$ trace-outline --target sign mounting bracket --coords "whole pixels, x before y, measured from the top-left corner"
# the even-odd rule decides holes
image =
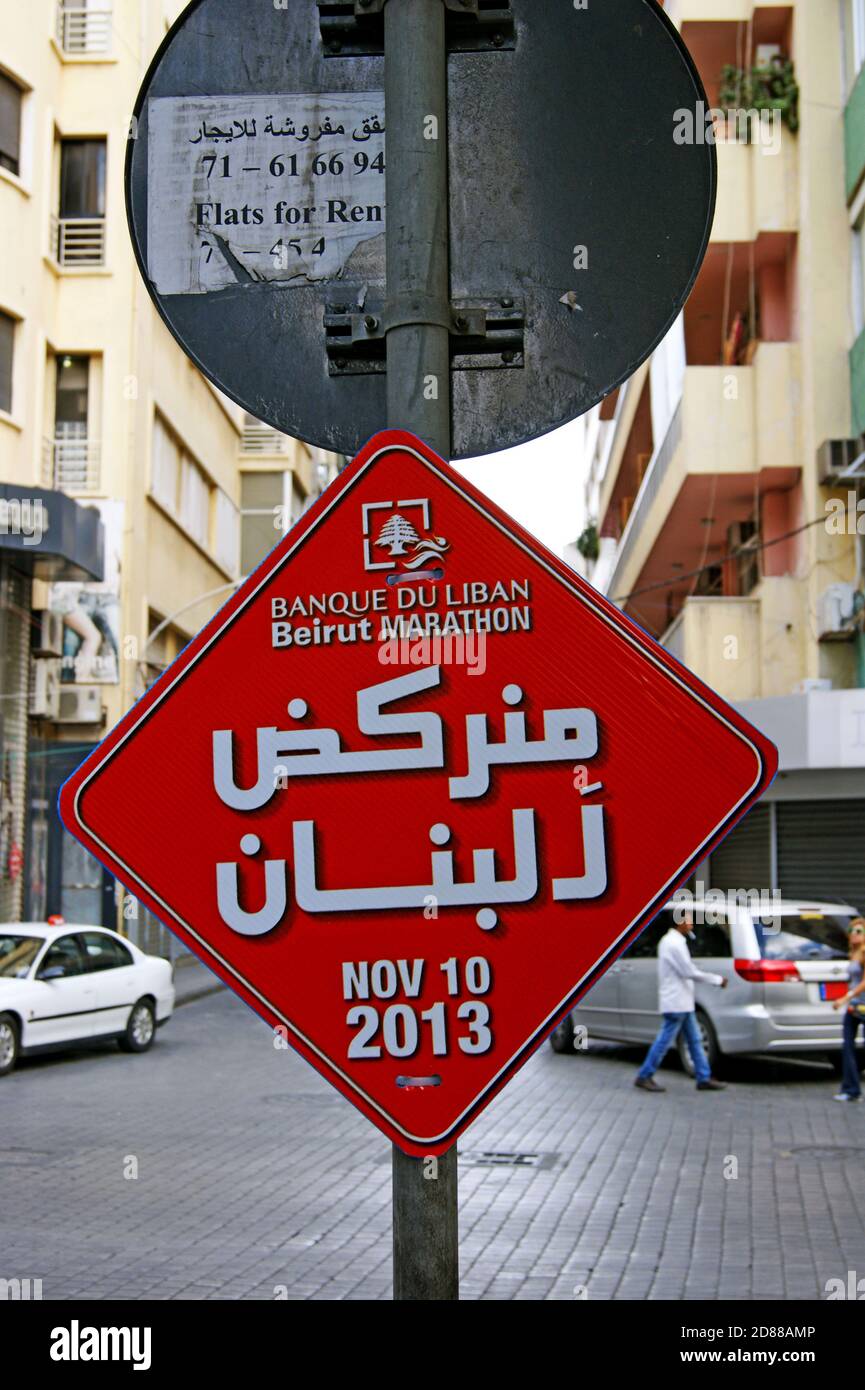
[[[384,372],[386,368],[386,336],[392,329],[410,325],[433,325],[446,328],[450,334],[451,364],[453,370],[520,368],[525,366],[525,306],[521,297],[504,295],[499,298],[464,300],[455,300],[449,305],[441,305],[434,297],[415,294],[388,299],[346,287],[345,297],[325,304],[324,325],[330,376],[343,376]]]
[[[321,35],[325,55],[332,57],[374,56],[384,53],[384,36],[383,13],[387,0],[317,0]],[[446,10],[446,36],[448,53],[513,50],[516,46],[516,28],[510,0],[442,0]]]

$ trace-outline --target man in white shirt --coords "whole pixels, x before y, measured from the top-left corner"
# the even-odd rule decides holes
[[[693,938],[693,924],[691,916],[684,916],[682,921],[671,927],[660,942],[658,950],[659,984],[659,1010],[663,1016],[663,1024],[635,1081],[637,1088],[659,1094],[666,1089],[655,1082],[654,1077],[672,1043],[683,1029],[695,1070],[697,1089],[710,1091],[725,1090],[724,1084],[713,1079],[702,1045],[695,1015],[695,982],[699,981],[725,988],[728,982],[724,976],[699,970],[692,960],[686,942],[687,937]]]

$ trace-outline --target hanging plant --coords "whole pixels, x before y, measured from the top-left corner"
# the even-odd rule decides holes
[[[596,562],[599,556],[599,539],[597,526],[593,521],[585,529],[575,544],[580,555],[587,561]]]
[[[769,63],[746,69],[727,64],[722,70],[719,104],[726,111],[780,111],[783,122],[792,133],[797,133],[800,127],[799,108],[799,91],[793,60],[776,54]]]

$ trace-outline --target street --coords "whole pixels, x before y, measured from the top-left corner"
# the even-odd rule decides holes
[[[383,1299],[391,1296],[390,1147],[383,1137],[291,1051],[277,1050],[267,1028],[226,990],[180,1007],[147,1056],[125,1056],[112,1046],[30,1060],[1,1082],[4,1124],[0,1150],[6,1176],[0,1192],[3,1257],[0,1277],[42,1279],[44,1299]],[[658,1074],[668,1094],[654,1097],[633,1089],[635,1051],[599,1044],[586,1054],[555,1056],[546,1045],[461,1140],[461,1292],[463,1299],[825,1299],[827,1281],[863,1268],[865,1107],[832,1103],[835,1079],[827,1066],[747,1061],[728,1066],[729,1091],[700,1095],[674,1063]]]

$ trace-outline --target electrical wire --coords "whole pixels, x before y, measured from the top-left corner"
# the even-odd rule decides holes
[[[771,547],[792,539],[818,525],[825,525],[827,517],[821,516],[791,531],[769,540],[755,544],[749,543],[737,548],[722,558],[725,562],[745,554],[760,553]],[[687,580],[696,578],[708,570],[717,567],[718,560],[692,571],[673,575],[666,579],[616,597],[613,601],[618,604],[624,604],[645,594],[671,587]]]

